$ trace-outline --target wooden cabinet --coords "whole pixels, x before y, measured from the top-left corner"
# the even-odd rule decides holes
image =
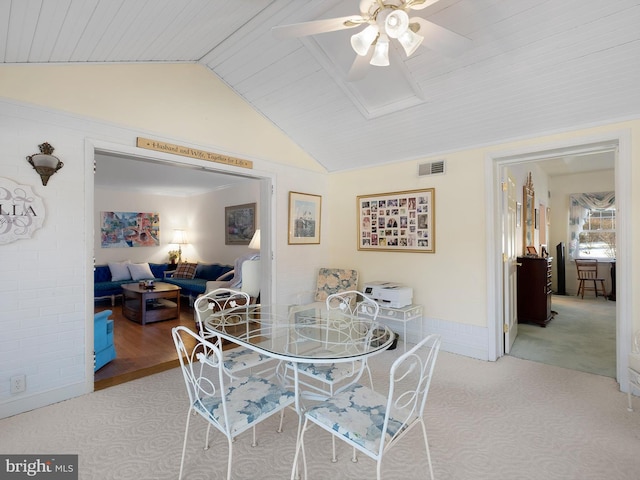
[[[552,292],[551,285],[552,280],[551,275],[552,257],[546,258],[522,257],[518,257],[517,261],[519,264],[517,278],[517,314],[519,323],[533,323],[538,324],[543,327],[552,319],[551,302],[551,296]]]

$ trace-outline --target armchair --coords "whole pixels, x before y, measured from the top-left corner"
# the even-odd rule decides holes
[[[112,314],[112,310],[105,310],[94,315],[94,372],[98,370],[111,361],[116,358],[116,353],[114,343],[114,331],[113,333],[114,321],[107,318]]]
[[[320,306],[324,307],[327,297],[333,294],[349,291],[357,290],[358,282],[358,271],[350,269],[327,268],[323,267],[319,269],[316,284],[316,288],[315,292],[303,292],[298,295],[298,303],[309,303],[302,300],[301,296],[306,294],[308,300],[308,294],[313,293],[313,302],[315,302]]]
[[[227,280],[208,281],[206,284],[205,294],[221,288],[225,288],[246,293],[251,297],[251,303],[256,303],[258,297],[260,292],[260,284],[261,266],[259,254],[252,253],[239,257],[235,261],[234,270],[230,271],[227,275],[233,274],[233,277]]]

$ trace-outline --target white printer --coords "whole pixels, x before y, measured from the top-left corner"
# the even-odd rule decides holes
[[[376,301],[380,305],[395,308],[399,308],[410,305],[412,302],[412,288],[397,283],[381,281],[376,281],[372,282],[364,283],[364,293]]]

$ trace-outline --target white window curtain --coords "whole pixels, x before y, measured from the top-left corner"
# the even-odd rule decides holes
[[[574,259],[579,257],[579,236],[583,229],[584,224],[586,223],[589,211],[603,211],[609,209],[615,205],[615,192],[599,192],[597,193],[588,193],[574,194],[570,195],[570,231],[569,256]]]

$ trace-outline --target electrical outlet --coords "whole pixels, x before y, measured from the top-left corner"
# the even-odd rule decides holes
[[[10,393],[13,394],[24,392],[26,389],[26,375],[17,375],[10,378]]]

